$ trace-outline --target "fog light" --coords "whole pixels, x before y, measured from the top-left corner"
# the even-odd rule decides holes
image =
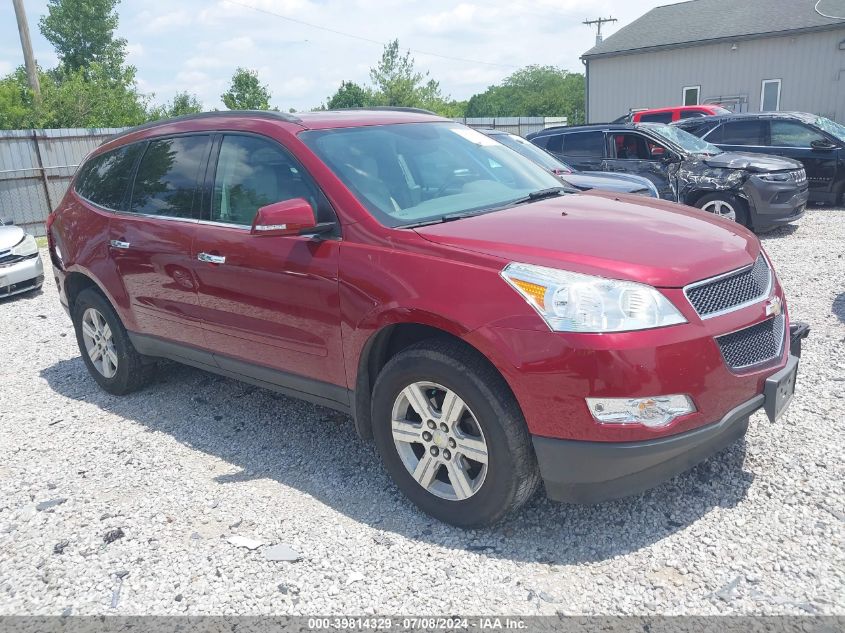
[[[626,425],[637,424],[652,428],[664,426],[680,416],[695,412],[696,408],[690,398],[684,395],[672,395],[641,398],[586,398],[587,405],[594,418],[601,423]]]

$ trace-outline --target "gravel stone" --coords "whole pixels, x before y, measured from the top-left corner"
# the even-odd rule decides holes
[[[263,541],[257,539],[253,539],[239,535],[229,536],[227,540],[230,544],[240,547],[246,548],[250,550],[254,550],[264,545]]]
[[[51,509],[60,505],[64,504],[67,500],[66,498],[58,498],[46,501],[36,504],[36,511],[45,511]]]
[[[138,393],[118,398],[102,391],[84,369],[70,321],[59,304],[49,262],[43,291],[0,301],[0,412],[0,526],[16,526],[12,532],[0,531],[0,615],[408,614],[606,614],[793,615],[845,613],[845,459],[845,355],[845,209],[811,208],[796,228],[785,227],[761,237],[786,291],[791,319],[809,321],[813,330],[804,343],[796,395],[785,415],[774,425],[760,412],[752,417],[747,437],[691,471],[641,495],[591,506],[551,503],[541,495],[493,529],[463,531],[432,521],[405,499],[387,477],[372,444],[357,438],[350,419],[319,407],[173,363],[160,363],[154,383]],[[295,565],[280,564],[225,542],[239,519],[251,538],[264,543],[284,543],[307,556]],[[35,503],[60,495],[72,501],[51,512],[37,512]],[[120,528],[127,536],[105,548],[102,534]],[[714,595],[739,577],[727,602]],[[120,585],[119,602],[111,609],[112,592]],[[54,482],[61,493],[47,493],[46,482]],[[367,581],[345,583],[359,572]],[[120,580],[114,570],[132,570]]]
[[[263,553],[266,560],[271,561],[294,562],[298,561],[302,559],[301,555],[287,544],[279,544],[264,548]]]

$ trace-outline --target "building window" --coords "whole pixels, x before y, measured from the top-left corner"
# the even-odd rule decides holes
[[[700,86],[691,86],[683,88],[683,106],[690,106],[699,105]]]
[[[762,81],[760,104],[760,112],[773,111],[777,111],[780,109],[781,79],[768,79]]]

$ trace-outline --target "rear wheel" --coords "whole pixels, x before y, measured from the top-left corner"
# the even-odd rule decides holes
[[[730,220],[744,225],[749,227],[748,208],[747,203],[739,197],[727,193],[719,192],[706,195],[701,198],[697,201],[696,206],[701,209],[724,219]]]
[[[94,289],[88,288],[80,292],[74,303],[73,319],[77,340],[81,354],[90,374],[105,391],[117,395],[123,395],[139,389],[147,383],[152,371],[151,359],[138,353],[132,344],[125,329],[115,311],[106,299]]]
[[[410,347],[390,360],[379,375],[373,393],[373,432],[378,449],[388,471],[401,490],[422,510],[442,521],[462,527],[476,527],[494,523],[529,499],[537,488],[539,477],[527,429],[518,406],[501,376],[483,359],[470,349],[445,341],[428,341]]]

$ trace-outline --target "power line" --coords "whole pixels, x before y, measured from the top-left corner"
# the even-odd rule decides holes
[[[385,46],[386,42],[381,41],[357,35],[312,23],[282,14],[234,0],[225,0],[226,2],[246,8],[250,9],[257,12],[268,14],[288,21],[338,35],[378,45]],[[517,68],[517,66],[506,64],[496,63],[444,55],[428,51],[417,49],[408,49],[415,53],[455,61],[479,65],[506,68]]]

